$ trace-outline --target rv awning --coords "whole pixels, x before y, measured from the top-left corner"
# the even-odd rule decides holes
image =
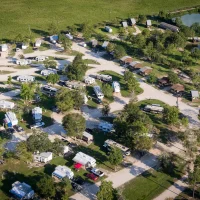
[[[75,169],[80,169],[82,166],[83,165],[79,163],[75,163],[74,166]]]

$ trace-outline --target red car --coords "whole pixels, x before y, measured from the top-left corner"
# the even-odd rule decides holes
[[[99,178],[92,173],[90,173],[86,175],[88,178],[94,181],[97,181],[98,179]]]

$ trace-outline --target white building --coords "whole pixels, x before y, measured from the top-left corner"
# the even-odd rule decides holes
[[[18,181],[14,182],[12,185],[12,190],[11,188],[10,193],[14,195],[14,197],[16,197],[18,199],[32,199],[34,196],[34,190],[32,190],[31,186],[23,182],[22,183]]]
[[[6,44],[2,44],[1,46],[0,44],[0,48],[1,52],[5,52],[8,51],[8,45]]]
[[[69,178],[67,179],[72,179],[74,175],[73,171],[69,168],[65,166],[60,166],[60,165],[56,167],[54,172],[52,174],[53,177],[57,177],[58,179]]]
[[[24,43],[22,43],[22,49],[24,50],[28,48],[28,44]]]
[[[109,43],[109,41],[104,41],[102,45],[102,47],[106,49]]]
[[[135,18],[130,18],[130,21],[132,26],[136,25],[136,21]]]
[[[119,93],[120,91],[120,86],[119,82],[115,81],[112,83],[112,85],[114,92]]]
[[[46,56],[37,56],[35,59],[36,61],[41,62],[47,60],[49,58]]]
[[[78,152],[74,158],[73,159],[74,162],[79,163],[86,167],[95,167],[96,165],[96,160],[92,157],[88,155],[81,152]]]
[[[46,163],[52,160],[53,159],[53,155],[52,152],[43,152],[39,154],[35,154],[34,157],[34,161],[45,163]]]
[[[37,122],[41,122],[42,120],[42,108],[38,107],[36,107],[32,109],[32,113],[34,121]]]
[[[20,59],[18,60],[17,60],[14,62],[18,65],[27,65],[31,64],[31,60],[25,59]]]
[[[108,27],[110,26],[105,26],[105,30],[110,33],[112,33],[112,28]]]
[[[123,23],[122,21],[122,26],[125,28],[129,27],[128,26],[128,24],[125,20]]]
[[[13,109],[15,105],[13,102],[6,101],[4,100],[0,100],[0,108],[3,109]]]
[[[104,94],[103,94],[101,89],[100,86],[94,86],[93,89],[98,99],[103,99],[104,98]]]
[[[84,82],[89,85],[94,84],[95,83],[95,79],[89,76],[85,76],[84,78]]]
[[[107,122],[100,122],[98,126],[98,130],[99,129],[104,132],[109,132],[113,131],[113,124],[111,124]]]
[[[12,127],[18,124],[18,120],[15,114],[16,113],[10,112],[6,112],[4,121],[7,125],[8,127]]]
[[[51,74],[57,74],[57,70],[55,69],[47,68],[49,69],[45,69],[41,71],[41,75],[46,76],[50,75]]]
[[[70,34],[66,34],[66,37],[71,40],[73,40],[73,36]]]
[[[24,82],[34,82],[35,81],[35,77],[26,75],[22,75],[17,77],[17,81]]]
[[[40,47],[42,43],[42,40],[41,39],[37,39],[35,43],[35,47]]]

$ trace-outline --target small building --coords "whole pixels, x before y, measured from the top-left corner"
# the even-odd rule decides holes
[[[83,133],[82,140],[83,140],[88,143],[93,142],[93,135],[92,135],[89,133],[85,131]]]
[[[99,129],[104,132],[109,132],[113,131],[113,124],[111,124],[107,122],[100,122],[98,126],[98,130]]]
[[[74,175],[73,171],[69,168],[65,166],[58,165],[55,169],[53,173],[52,172],[52,176],[57,178],[61,180],[64,178],[72,179],[74,176]]]
[[[198,102],[200,100],[199,96],[199,92],[197,91],[192,90],[191,92],[190,90],[191,98],[192,102]]]
[[[22,43],[21,49],[22,48],[24,50],[26,50],[27,49],[29,45],[26,43]]]
[[[95,83],[95,79],[89,76],[85,76],[84,78],[84,82],[89,85],[94,84]]]
[[[74,162],[79,163],[84,166],[87,167],[95,167],[96,165],[96,160],[92,157],[82,152],[78,152],[74,158],[73,159]]]
[[[42,108],[38,107],[36,107],[32,109],[32,111],[33,119],[35,123],[43,121],[42,120]]]
[[[140,63],[142,62],[136,61],[134,61],[130,63],[129,66],[130,70],[137,70],[142,68],[144,66]]]
[[[27,75],[22,75],[17,77],[17,81],[24,82],[34,82],[35,81],[35,77]]]
[[[53,155],[52,152],[43,152],[39,154],[34,154],[34,161],[41,162],[42,163],[46,163],[52,160],[53,159]]]
[[[15,105],[13,102],[6,101],[4,100],[0,100],[0,108],[3,109],[13,109]]]
[[[42,40],[41,39],[37,39],[35,42],[35,47],[40,47],[42,43]]]
[[[51,43],[56,44],[58,42],[59,36],[57,35],[53,35],[49,37]]]
[[[135,26],[136,24],[136,19],[134,18],[130,18],[130,24],[131,26]]]
[[[112,28],[108,27],[110,26],[105,26],[105,30],[110,33],[112,33]]]
[[[27,59],[19,59],[14,62],[18,65],[24,66],[22,65],[27,65],[31,64],[31,60]]]
[[[66,33],[66,37],[71,40],[73,40],[73,36],[72,35],[68,33],[67,35]]]
[[[51,74],[57,74],[57,70],[55,69],[47,68],[49,69],[45,69],[41,71],[41,75],[46,76],[50,75]]]
[[[102,47],[106,49],[109,43],[109,41],[104,41],[102,45]]]
[[[114,92],[119,93],[120,91],[120,86],[119,82],[115,81],[112,83],[112,85]]]
[[[94,40],[91,40],[91,43],[92,47],[96,47],[98,45],[98,41],[96,39],[92,39]]]
[[[166,87],[171,85],[171,84],[168,77],[163,77],[159,79],[158,80],[158,85],[161,87]]]
[[[128,27],[128,23],[125,21],[123,21],[122,24],[123,27],[126,28]]]
[[[173,25],[163,22],[161,22],[160,25],[160,27],[167,30],[171,30],[173,32],[179,32],[179,27]]]
[[[31,186],[23,182],[22,183],[18,181],[14,182],[12,185],[12,189],[10,191],[11,194],[14,195],[15,198],[20,199],[32,199],[34,196],[34,190],[32,190]]]
[[[182,95],[185,89],[183,85],[179,84],[173,84],[171,87],[171,92],[175,94],[179,94]]]
[[[1,44],[0,46],[0,50],[1,52],[5,52],[8,51],[8,45],[6,44]]]
[[[82,82],[76,81],[66,81],[65,83],[67,87],[71,88],[72,89],[81,89],[85,88],[86,85]]]
[[[120,61],[121,64],[131,64],[129,63],[133,62],[133,58],[129,56],[125,56],[121,58]]]
[[[152,24],[151,20],[147,20],[146,23],[147,28],[151,27],[152,25]]]
[[[6,112],[4,122],[6,123],[8,127],[12,127],[16,125],[18,125],[18,120],[15,114],[16,113],[10,112]]]
[[[139,70],[139,74],[143,75],[141,76],[146,76],[150,74],[151,73],[153,69],[150,67],[146,66],[140,69]]]

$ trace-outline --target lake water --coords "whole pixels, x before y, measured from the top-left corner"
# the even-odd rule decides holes
[[[198,23],[200,23],[200,14],[185,14],[187,15],[183,15],[181,18],[182,21],[184,25],[189,26],[189,27],[193,24],[197,22]]]

